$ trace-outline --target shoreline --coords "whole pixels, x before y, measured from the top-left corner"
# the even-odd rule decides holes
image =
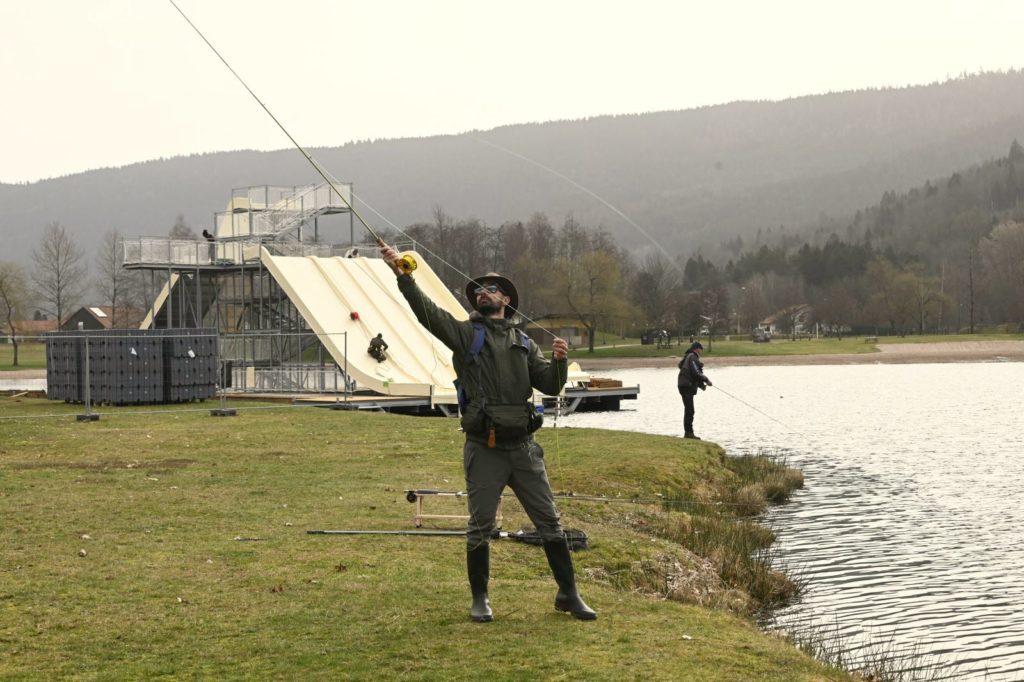
[[[767,355],[759,356],[732,356],[718,357],[713,354],[705,354],[703,359],[708,366],[765,366],[883,364],[917,364],[971,362],[1024,362],[1024,341],[989,341],[959,342],[879,344],[877,352],[850,354]],[[647,357],[588,358],[583,354],[572,354],[569,360],[579,362],[584,371],[613,369],[676,367],[682,356]]]
[[[716,356],[712,353],[704,356],[706,364],[722,367],[737,366],[890,364],[977,362],[1024,362],[1024,341],[955,341],[957,342],[877,344],[878,352],[850,354],[765,355],[755,356]],[[584,370],[676,367],[682,355],[655,357],[604,357],[588,358],[585,352],[570,352],[570,361],[579,362]],[[0,371],[0,380],[45,379],[48,373],[45,368]]]

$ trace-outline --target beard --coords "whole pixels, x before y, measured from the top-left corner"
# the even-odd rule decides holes
[[[475,307],[480,314],[486,317],[498,312],[501,307],[488,300],[478,300]]]

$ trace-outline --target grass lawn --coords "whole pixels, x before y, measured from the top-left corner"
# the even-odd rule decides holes
[[[877,344],[873,341],[867,342],[865,337],[846,337],[842,339],[828,338],[792,340],[779,336],[767,343],[755,343],[745,338],[729,340],[722,339],[710,342],[705,338],[700,339],[706,350],[706,355],[711,357],[852,354],[878,352]],[[638,340],[626,339],[612,347],[597,347],[592,355],[584,348],[576,348],[573,352],[575,359],[590,357],[681,357],[689,342],[666,349],[658,349],[655,344],[640,345]],[[958,335],[886,336],[877,337],[879,343],[928,343],[1024,340],[1024,334],[988,334]]]
[[[990,333],[978,333],[974,334],[924,335],[890,336],[879,336],[879,343],[888,344],[925,343],[964,342],[993,341],[1024,341],[1024,334]]]
[[[755,343],[749,340],[715,340],[710,342],[705,338],[700,339],[708,357],[753,356],[866,353],[877,352],[875,345],[866,343],[861,338],[827,339],[816,339],[792,341],[785,339],[774,339],[768,343]],[[665,349],[659,349],[653,344],[596,348],[593,354],[588,353],[585,348],[575,349],[574,358],[593,357],[681,357],[689,344],[684,344]]]
[[[12,370],[29,369],[46,369],[46,348],[44,343],[32,342],[20,342],[18,346],[19,363],[17,367],[13,366],[13,345],[9,343],[0,343],[0,372]]]
[[[4,679],[243,679],[730,680],[848,680],[847,674],[820,665],[787,642],[761,633],[746,616],[658,597],[638,589],[637,567],[660,556],[682,556],[679,544],[635,530],[640,519],[683,527],[692,516],[629,503],[562,502],[565,526],[587,530],[592,548],[575,554],[581,592],[600,615],[596,622],[580,622],[552,610],[555,588],[540,548],[506,541],[493,542],[491,598],[496,620],[486,626],[470,622],[463,540],[456,538],[310,536],[306,529],[411,529],[414,506],[404,499],[407,488],[462,489],[461,439],[454,420],[304,409],[240,409],[238,418],[212,418],[205,412],[105,408],[98,423],[77,423],[71,416],[82,408],[34,399],[0,398],[0,677]],[[735,482],[728,458],[713,444],[661,437],[581,429],[540,432],[554,489],[605,495],[685,495],[714,499]],[[528,523],[516,503],[506,501],[505,530],[516,530]],[[462,499],[432,498],[429,513],[461,513]],[[28,414],[39,419],[1,419]]]

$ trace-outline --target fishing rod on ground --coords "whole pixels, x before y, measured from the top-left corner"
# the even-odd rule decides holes
[[[309,535],[348,536],[371,535],[400,536],[437,537],[466,537],[467,531],[443,530],[377,530],[373,529],[353,530],[336,530],[316,529],[305,531]],[[543,545],[543,539],[537,531],[521,529],[515,532],[511,532],[495,530],[489,535],[492,540],[506,539],[516,542],[537,546]],[[571,550],[589,549],[589,537],[584,531],[576,529],[565,529],[563,533]]]
[[[552,494],[553,499],[563,500],[603,503],[619,503],[639,505],[656,505],[681,506],[705,508],[712,507],[746,507],[750,505],[740,503],[714,502],[706,502],[656,495],[652,497],[616,497],[596,495],[587,495],[565,492]],[[444,496],[460,498],[469,496],[466,491],[443,491],[431,489],[406,490],[406,500],[411,503],[415,503],[420,496]],[[515,497],[514,493],[502,492],[501,497]]]

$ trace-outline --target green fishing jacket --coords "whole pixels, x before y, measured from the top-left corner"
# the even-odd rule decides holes
[[[410,274],[398,276],[398,286],[420,323],[453,352],[453,363],[459,386],[465,393],[466,400],[461,422],[468,439],[487,444],[490,432],[494,429],[496,445],[515,445],[529,437],[534,411],[531,401],[533,388],[553,397],[560,392],[567,379],[567,360],[545,359],[537,344],[503,320],[486,318],[474,311],[467,322],[458,320],[427,298]],[[470,352],[476,332],[473,323],[483,324],[485,344],[473,358]]]

